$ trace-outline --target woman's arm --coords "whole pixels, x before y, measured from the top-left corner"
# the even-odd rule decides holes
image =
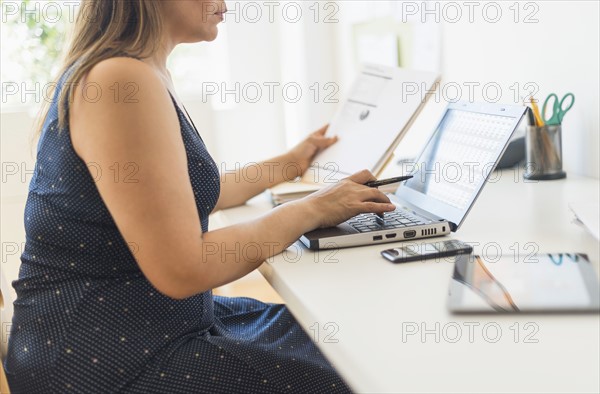
[[[221,171],[221,193],[215,211],[240,205],[269,188],[286,181],[292,181],[306,172],[310,166],[314,157],[321,151],[327,148],[337,141],[337,137],[331,138],[324,137],[328,127],[326,126],[311,134],[303,141],[287,153],[264,162],[250,164],[234,171]]]
[[[97,187],[117,226],[126,241],[137,246],[135,258],[145,276],[162,294],[179,299],[200,293],[242,277],[257,267],[262,261],[282,251],[306,231],[339,222],[360,212],[383,212],[395,209],[384,195],[376,190],[360,185],[373,177],[367,172],[356,175],[354,179],[341,182],[305,199],[282,206],[253,221],[203,234],[188,171],[187,158],[175,109],[166,90],[153,68],[137,60],[126,58],[113,58],[99,63],[89,73],[85,82],[98,84],[103,93],[98,101],[87,101],[78,86],[70,111],[70,129],[72,141],[77,154],[87,163],[93,162],[106,172],[117,165],[121,168],[132,163],[138,170],[134,179],[115,179],[111,176],[97,177]],[[139,88],[132,104],[115,99],[114,87],[124,87],[128,82]]]

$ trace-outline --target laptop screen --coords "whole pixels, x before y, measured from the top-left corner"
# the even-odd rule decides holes
[[[525,111],[525,106],[506,106],[487,104],[450,104],[427,145],[413,166],[411,173],[414,177],[402,185],[398,190],[398,196],[409,201],[415,205],[451,222],[460,225],[499,159]]]

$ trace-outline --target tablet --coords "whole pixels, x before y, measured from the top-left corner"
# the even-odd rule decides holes
[[[449,291],[448,307],[451,311],[459,313],[482,312],[591,312],[600,310],[600,296],[598,278],[586,254],[535,254],[533,255],[515,255],[491,258],[474,255],[463,255],[457,257]]]

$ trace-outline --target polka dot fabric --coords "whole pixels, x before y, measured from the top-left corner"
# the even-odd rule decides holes
[[[73,149],[68,128],[57,130],[57,98],[64,77],[59,83],[38,144],[37,160],[25,210],[26,245],[21,257],[19,279],[13,282],[17,295],[5,369],[13,393],[215,393],[273,393],[350,392],[348,388],[283,305],[267,304],[248,298],[229,298],[213,296],[210,291],[182,300],[171,299],[156,291],[139,269],[131,251],[136,245],[128,245],[119,232],[95,185],[98,176],[115,176],[111,170],[84,163]],[[201,139],[172,97],[178,115],[187,156],[189,172],[203,231],[208,231],[208,216],[216,204],[220,192],[218,170]]]

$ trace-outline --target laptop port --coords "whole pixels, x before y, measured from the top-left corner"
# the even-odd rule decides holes
[[[383,239],[383,236],[379,235],[380,236],[373,236],[373,241],[379,241]]]
[[[395,238],[396,237],[396,233],[392,233],[390,234],[386,234],[385,237],[389,239]]]
[[[404,231],[404,238],[412,238],[416,236],[416,231],[414,230],[406,230],[408,231]]]

